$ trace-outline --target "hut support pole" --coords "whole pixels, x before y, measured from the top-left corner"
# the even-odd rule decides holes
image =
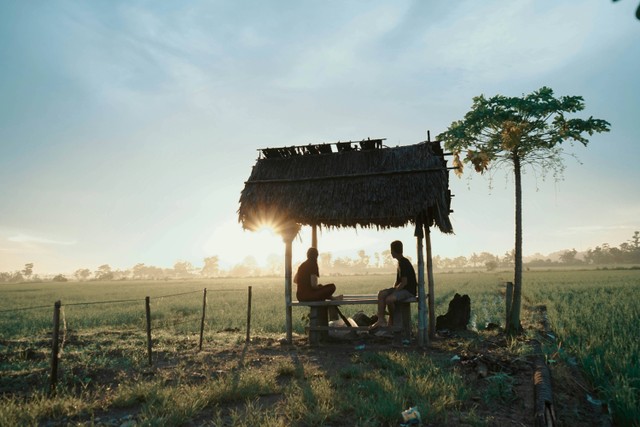
[[[422,348],[425,346],[425,340],[427,327],[425,290],[424,269],[423,242],[422,227],[419,223],[416,228],[417,240],[418,279],[418,334],[417,338],[418,346]]]
[[[292,239],[287,239],[285,242],[285,292],[286,314],[286,339],[288,343],[292,343],[292,309],[291,305],[292,299],[292,250]]]
[[[433,267],[432,252],[429,226],[425,226],[426,263],[427,265],[428,295],[428,312],[429,314],[428,331],[429,338],[434,339],[435,337],[435,303],[434,284]]]
[[[285,296],[286,318],[286,340],[288,343],[292,343],[292,309],[291,305],[292,301],[292,242],[299,230],[299,226],[296,224],[292,224],[284,230],[282,234],[282,237],[285,244]]]
[[[313,225],[312,226],[312,238],[311,247],[318,249],[317,232],[317,225],[315,224]]]

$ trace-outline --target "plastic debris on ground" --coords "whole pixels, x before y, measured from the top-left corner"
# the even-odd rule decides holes
[[[399,425],[403,427],[419,425],[421,422],[421,417],[417,407],[411,407],[401,413],[404,422]]]

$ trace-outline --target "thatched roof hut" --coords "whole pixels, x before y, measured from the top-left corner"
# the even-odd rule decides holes
[[[449,217],[451,196],[448,187],[448,171],[439,142],[427,142],[392,148],[383,148],[380,140],[367,140],[373,148],[355,150],[331,151],[331,144],[310,147],[323,147],[309,150],[308,146],[283,149],[264,149],[253,169],[240,198],[239,219],[245,229],[255,229],[267,218],[281,222],[294,222],[301,225],[317,225],[329,227],[373,227],[382,228],[401,227],[410,223],[415,224],[418,217],[426,225],[436,225],[443,233],[452,233],[452,227]]]
[[[429,286],[429,336],[435,335],[434,293],[431,258],[430,227],[435,226],[445,233],[453,233],[449,217],[451,196],[448,186],[448,169],[439,142],[426,141],[414,145],[391,148],[384,147],[381,139],[363,141],[263,149],[241,194],[239,211],[239,220],[245,229],[257,229],[264,225],[278,228],[285,244],[285,296],[287,340],[292,341],[292,301],[291,297],[292,271],[292,241],[302,225],[312,225],[312,246],[317,247],[316,227],[371,227],[382,228],[401,227],[411,223],[415,225],[418,251],[419,327],[418,341],[421,345],[426,339],[426,302],[424,264],[422,245],[426,240],[427,265]]]

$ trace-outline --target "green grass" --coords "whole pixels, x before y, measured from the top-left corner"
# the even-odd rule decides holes
[[[395,352],[356,353],[350,365],[330,375],[317,375],[316,368],[293,358],[279,361],[269,370],[247,367],[196,383],[190,380],[193,367],[174,360],[178,354],[190,354],[189,363],[200,362],[194,352],[198,345],[202,306],[202,289],[207,288],[205,346],[242,347],[246,327],[247,287],[252,286],[252,336],[281,337],[285,330],[284,287],[282,278],[255,278],[170,281],[7,284],[0,286],[0,378],[0,425],[37,425],[41,420],[96,416],[103,408],[137,407],[138,419],[147,425],[180,425],[206,411],[209,425],[308,425],[339,424],[350,413],[353,425],[394,425],[401,410],[417,405],[423,409],[423,419],[445,423],[450,414],[458,412],[470,393],[462,379],[448,363],[427,357]],[[530,306],[546,305],[551,326],[557,337],[545,344],[547,355],[577,364],[612,411],[615,423],[632,426],[640,417],[640,351],[637,336],[640,326],[640,270],[600,270],[596,271],[530,271],[524,273],[524,304]],[[436,274],[436,315],[444,314],[454,293],[469,294],[472,302],[472,324],[481,332],[489,322],[504,324],[504,282],[512,279],[509,272],[477,273]],[[63,367],[56,397],[47,399],[53,308],[55,300],[62,300],[64,326]],[[144,297],[150,296],[155,359],[160,363],[176,363],[176,378],[164,379],[153,373],[147,377]],[[390,285],[391,276],[332,276],[339,293],[374,293]],[[512,384],[509,376],[499,375],[487,379],[489,400],[509,403]],[[294,333],[304,334],[306,309],[293,308]],[[360,309],[373,315],[373,306],[345,306],[343,311],[350,316]],[[459,417],[480,426],[482,418],[469,409]],[[336,398],[337,391],[352,397],[344,402]],[[512,354],[526,354],[526,349],[513,348]],[[120,376],[104,378],[114,372],[123,372]],[[202,358],[203,371],[211,370]],[[275,402],[263,400],[275,395]]]
[[[539,274],[532,280],[525,295],[538,303],[547,305],[550,324],[559,337],[553,344],[553,349],[559,357],[575,358],[601,396],[611,407],[614,421],[620,425],[634,425],[640,418],[640,342],[638,338],[640,331],[640,273],[629,271],[582,271],[559,274]]]

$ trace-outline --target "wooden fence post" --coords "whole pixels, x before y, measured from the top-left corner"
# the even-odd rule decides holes
[[[151,323],[150,300],[150,296],[145,297],[146,318],[147,340],[148,358],[148,362],[151,367],[152,365],[152,348],[151,327]]]
[[[246,338],[246,342],[250,342],[250,332],[251,316],[252,294],[252,286],[248,286],[248,297],[247,318],[247,323]]]
[[[59,300],[54,303],[53,326],[52,350],[51,367],[50,395],[54,394],[56,389],[58,373],[59,339],[60,311],[61,305],[61,301]]]
[[[201,322],[200,329],[199,350],[200,351],[202,350],[203,338],[204,329],[206,312],[206,304],[207,300],[206,297],[207,293],[207,289],[205,288],[204,287],[203,294],[203,305]]]
[[[504,330],[508,332],[511,319],[511,311],[513,299],[513,286],[514,288],[513,282],[506,282],[506,293],[505,297],[506,307],[506,318]]]

